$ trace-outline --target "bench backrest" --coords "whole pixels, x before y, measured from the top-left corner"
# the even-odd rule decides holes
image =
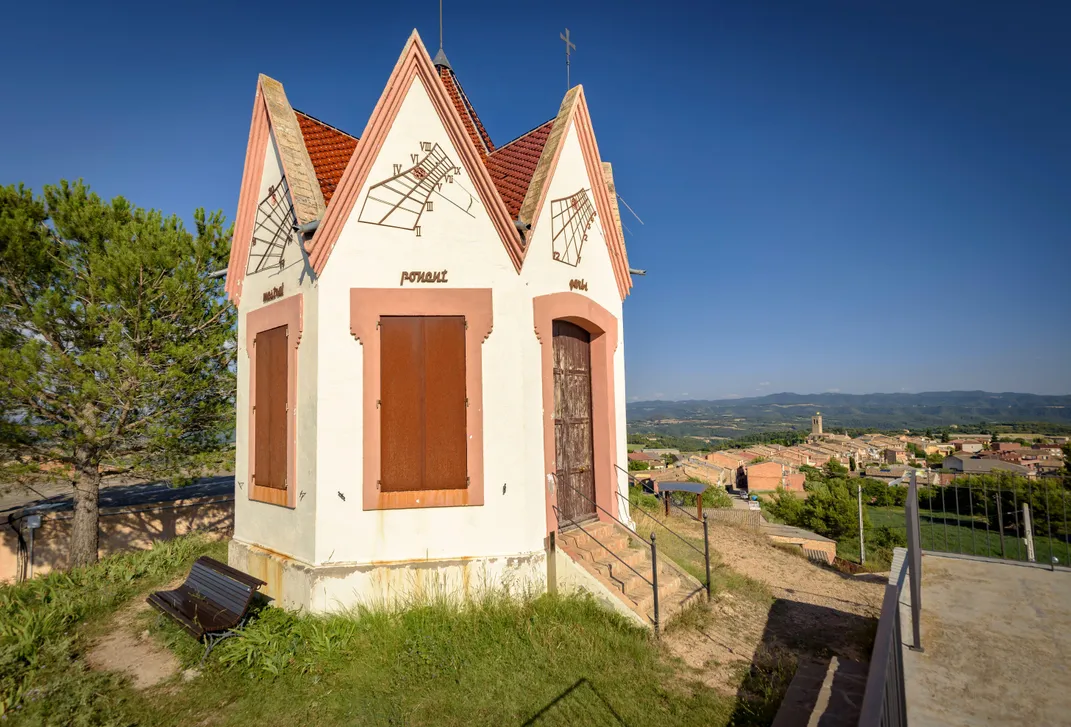
[[[246,611],[259,581],[246,575],[247,582],[242,582],[222,569],[231,570],[231,569],[211,559],[202,557],[195,562],[186,580],[185,585],[227,611],[240,616]]]

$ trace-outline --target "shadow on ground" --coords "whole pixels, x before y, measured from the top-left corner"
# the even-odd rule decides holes
[[[821,713],[820,719],[813,723],[826,727],[853,727],[857,724],[865,683],[866,672],[877,624],[875,619],[821,606],[778,598],[770,610],[766,626],[737,694],[737,706],[730,721],[734,725],[773,725],[777,727],[805,727],[817,707]],[[783,700],[788,708],[779,714]],[[828,681],[824,695],[821,688]]]
[[[525,727],[550,727],[580,725],[596,727],[628,727],[624,721],[586,678],[582,678],[559,695],[524,723]]]

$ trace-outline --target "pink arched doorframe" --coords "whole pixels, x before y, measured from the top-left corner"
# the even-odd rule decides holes
[[[614,376],[614,355],[618,342],[618,320],[608,311],[587,297],[573,292],[563,292],[536,297],[533,301],[535,332],[541,343],[544,455],[544,480],[556,470],[554,426],[553,327],[554,320],[565,320],[583,328],[591,334],[592,405],[593,445],[596,503],[616,517],[619,513],[616,470],[617,463]],[[557,501],[556,489],[545,483],[547,534],[557,529],[557,520],[554,511]],[[598,510],[599,520],[610,520],[604,511]]]

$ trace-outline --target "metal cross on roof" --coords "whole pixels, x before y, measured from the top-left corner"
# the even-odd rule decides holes
[[[570,60],[571,50],[576,50],[576,45],[570,41],[570,32],[567,27],[564,34],[560,34],[560,38],[565,42],[567,59],[567,90],[571,88],[570,75]]]

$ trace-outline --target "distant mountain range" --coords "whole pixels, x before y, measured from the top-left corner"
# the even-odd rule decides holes
[[[659,422],[655,428],[671,427],[679,434],[699,433],[684,430],[679,425],[688,424],[687,429],[702,428],[717,436],[731,436],[731,432],[797,428],[809,429],[811,417],[815,412],[822,412],[825,430],[849,428],[908,429],[982,423],[1037,422],[1071,424],[1071,395],[1054,396],[1004,392],[998,393],[979,391],[947,391],[912,394],[852,394],[830,393],[801,395],[792,393],[781,393],[758,397],[716,400],[668,401],[646,401],[629,403],[626,410],[630,430],[636,431]],[[729,430],[720,435],[712,430]]]

